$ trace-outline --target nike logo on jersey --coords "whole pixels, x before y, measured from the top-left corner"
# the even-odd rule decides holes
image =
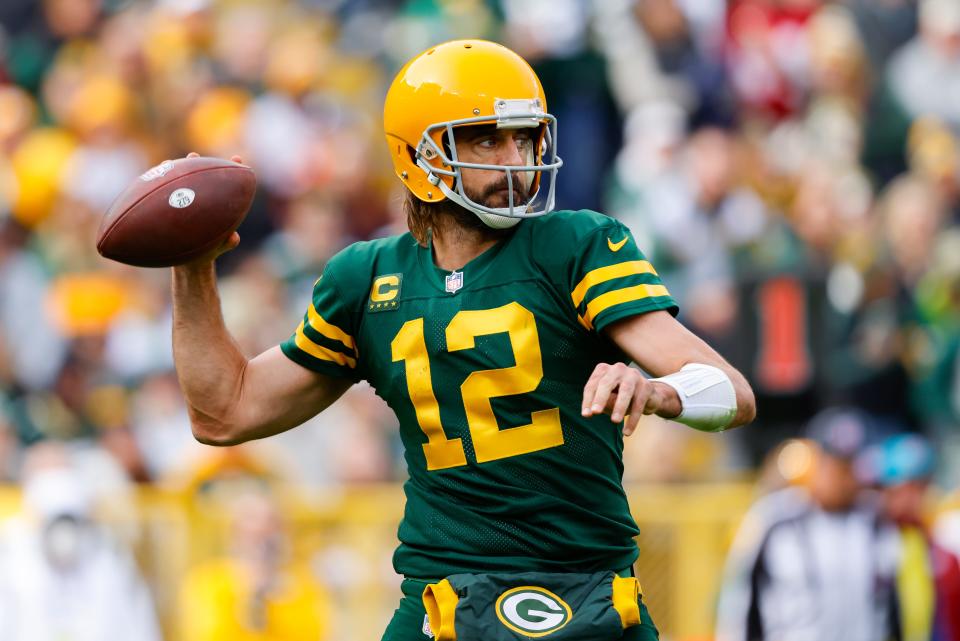
[[[629,237],[625,236],[623,239],[616,243],[612,242],[609,236],[607,240],[609,249],[613,252],[618,252],[626,243]]]

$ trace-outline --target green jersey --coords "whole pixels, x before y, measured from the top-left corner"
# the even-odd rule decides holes
[[[430,246],[420,246],[410,234],[354,244],[333,257],[315,286],[311,305],[294,335],[282,345],[283,352],[298,364],[325,375],[368,381],[398,416],[409,476],[405,485],[406,507],[393,564],[399,573],[412,577],[442,577],[456,573],[495,571],[594,571],[625,568],[636,559],[636,530],[622,486],[622,433],[608,416],[581,417],[582,388],[598,363],[627,360],[600,330],[624,317],[660,310],[676,313],[675,303],[625,227],[613,218],[587,211],[560,211],[520,222],[513,233],[454,273],[435,267]]]

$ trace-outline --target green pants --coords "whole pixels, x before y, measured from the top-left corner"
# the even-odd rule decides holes
[[[401,588],[403,596],[395,613],[383,636],[381,641],[429,641],[430,638],[423,631],[426,613],[422,601],[422,594],[428,582],[410,579],[405,579],[402,583]],[[630,627],[625,630],[619,641],[659,641],[659,634],[649,614],[645,605],[640,602],[641,624]]]

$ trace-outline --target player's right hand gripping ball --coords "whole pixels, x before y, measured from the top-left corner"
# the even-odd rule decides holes
[[[256,188],[256,177],[251,167],[228,160],[206,157],[194,157],[165,161],[140,176],[114,201],[104,216],[98,232],[97,250],[104,257],[127,264],[144,267],[163,267],[183,264],[200,257],[218,247],[236,230],[249,210]]]

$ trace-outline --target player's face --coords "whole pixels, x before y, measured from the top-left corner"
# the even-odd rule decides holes
[[[883,500],[885,512],[890,519],[898,523],[913,524],[920,523],[926,506],[925,499],[928,483],[919,479],[898,484],[885,489],[883,493]]]
[[[500,129],[491,126],[464,127],[456,133],[456,148],[458,159],[463,162],[512,166],[527,166],[535,164],[534,147],[537,130],[532,128],[516,129]],[[473,201],[489,207],[501,208],[510,206],[507,174],[501,171],[463,168],[461,174],[464,190]],[[515,172],[513,176],[513,197],[515,206],[525,204],[530,200],[534,172]]]
[[[855,503],[859,495],[861,487],[851,462],[821,452],[816,460],[810,488],[812,494],[816,502],[826,511],[846,511]]]

